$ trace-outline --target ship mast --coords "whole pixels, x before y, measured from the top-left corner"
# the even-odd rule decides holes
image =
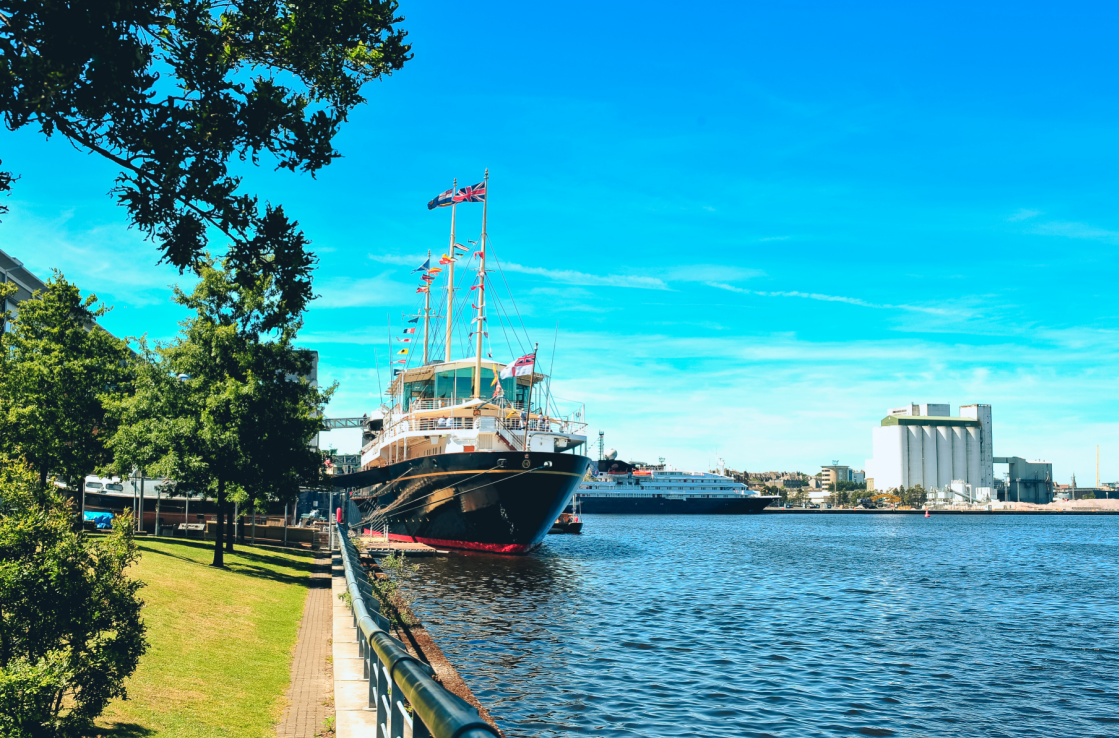
[[[430,282],[425,290],[424,321],[423,365],[427,365],[428,361],[429,333],[429,327],[431,311],[430,304]],[[428,264],[430,261],[431,253],[429,248],[428,253]]]
[[[486,168],[484,178],[486,195],[483,201],[483,217],[480,244],[480,264],[478,274],[479,300],[477,314],[477,334],[473,392],[473,399],[480,399],[481,377],[481,367],[483,344],[485,313],[485,267],[487,238],[486,229],[489,194],[488,187],[488,168]]]
[[[450,250],[448,254],[450,262],[448,266],[447,290],[446,327],[445,354],[445,362],[449,363],[452,359],[452,340],[454,285],[454,267],[456,259],[455,242],[455,196],[457,192],[457,178],[454,178],[452,188],[452,217],[450,239]]]

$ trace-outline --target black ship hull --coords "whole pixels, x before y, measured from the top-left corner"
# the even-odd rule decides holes
[[[418,542],[434,546],[506,554],[524,554],[539,545],[570,500],[592,461],[586,457],[572,454],[533,452],[468,452],[425,456],[353,474],[333,477],[335,489],[351,489],[351,498],[362,512],[362,526],[380,534],[387,525],[389,539]]]
[[[583,514],[758,514],[777,497],[768,496],[714,497],[693,496],[684,498],[653,494],[641,496],[590,493],[577,492],[577,500]]]

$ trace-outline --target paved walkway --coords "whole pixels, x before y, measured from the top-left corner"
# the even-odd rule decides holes
[[[291,670],[291,680],[287,696],[289,704],[277,728],[277,738],[312,738],[325,731],[327,717],[334,717],[333,696],[333,668],[330,660],[333,616],[331,578],[331,560],[328,552],[315,560],[311,583],[297,635],[297,640]]]
[[[354,626],[352,610],[335,596],[333,600],[333,683],[337,721],[336,726],[336,738],[366,738],[379,735],[376,723],[376,710],[368,708],[368,679],[363,676],[363,661],[358,652],[357,631]],[[346,591],[344,570],[341,558],[337,556],[333,562],[333,590],[336,595]]]

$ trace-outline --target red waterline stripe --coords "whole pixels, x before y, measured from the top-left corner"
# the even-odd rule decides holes
[[[389,533],[389,539],[398,541],[411,542],[417,542],[432,546],[464,549],[506,554],[519,554],[528,552],[532,547],[525,544],[507,544],[472,542],[409,536]]]

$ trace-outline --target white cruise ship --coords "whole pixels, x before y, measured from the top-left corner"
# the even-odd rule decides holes
[[[773,496],[762,496],[722,473],[685,471],[664,464],[650,465],[623,462],[615,459],[616,451],[598,462],[597,472],[583,482],[576,492],[577,506],[583,514],[747,514],[759,512],[777,498]]]

